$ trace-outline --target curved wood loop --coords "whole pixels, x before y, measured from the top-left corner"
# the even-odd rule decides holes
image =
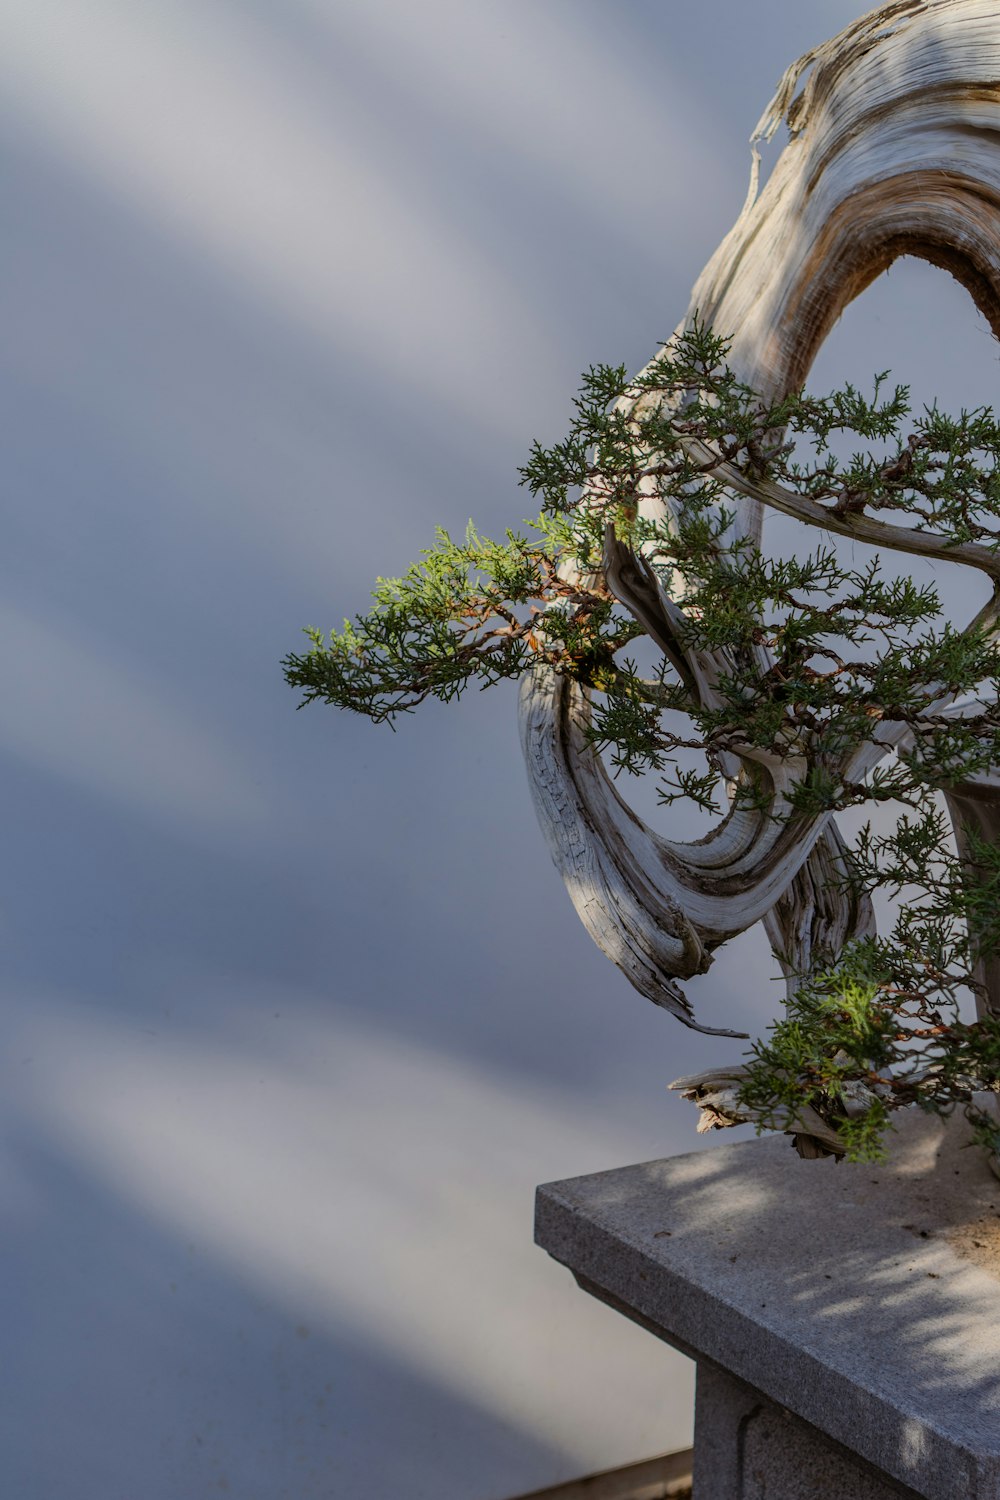
[[[739,377],[769,400],[801,385],[824,338],[847,304],[904,252],[947,269],[967,288],[995,332],[1000,334],[1000,33],[993,0],[895,0],[863,17],[789,68],[754,135],[751,189],[744,210],[697,280],[681,330],[697,319],[732,340],[729,362]],[[641,993],[697,1026],[676,980],[705,971],[714,946],[762,919],[787,971],[800,973],[822,933],[840,942],[871,928],[871,908],[832,895],[824,877],[843,854],[839,837],[826,817],[792,823],[734,810],[706,839],[684,845],[654,833],[623,802],[585,738],[588,698],[578,686],[542,667],[525,682],[521,699],[522,741],[538,815],[555,861],[587,930]],[[674,608],[639,561],[613,553],[604,558],[612,588],[656,640],[656,624]],[[953,810],[993,836],[1000,836],[1000,799],[990,777],[951,800]],[[787,509],[780,496],[735,481],[735,531],[759,541],[764,503]],[[772,136],[784,120],[791,135],[762,193],[757,194],[758,142]],[[777,802],[802,768],[792,758],[766,767]],[[926,540],[874,533],[864,541],[941,556]],[[713,662],[688,656],[687,666],[710,694]],[[997,583],[1000,565],[948,551],[948,559],[985,567]],[[798,506],[799,520],[826,525]]]

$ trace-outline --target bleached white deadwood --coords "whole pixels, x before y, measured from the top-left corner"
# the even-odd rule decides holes
[[[753,1121],[757,1116],[741,1102],[737,1089],[747,1070],[737,1065],[727,1068],[718,1068],[675,1080],[670,1086],[699,1107],[700,1113],[697,1129],[700,1133]],[[795,1135],[800,1155],[812,1158],[822,1155],[843,1155],[845,1150],[841,1135],[810,1106],[803,1105],[789,1127]],[[862,1108],[867,1101],[859,1099],[858,1103]]]
[[[729,362],[739,377],[769,400],[803,384],[820,344],[845,307],[901,254],[915,255],[949,271],[966,287],[997,335],[1000,329],[1000,20],[994,0],[896,0],[863,17],[788,69],[754,134],[751,188],[743,211],[697,281],[681,332],[695,317],[732,341]],[[651,830],[624,804],[585,738],[589,707],[586,690],[543,666],[525,681],[522,693],[522,740],[538,815],[558,867],[588,931],[642,994],[697,1026],[677,980],[705,971],[715,946],[761,919],[789,980],[808,969],[810,954],[871,930],[871,909],[851,902],[833,878],[843,852],[839,835],[828,817],[791,822],[735,808],[706,839],[684,844]],[[938,538],[854,514],[839,514],[768,484],[753,484],[720,464],[716,473],[732,485],[735,532],[759,540],[765,506],[857,540],[982,569],[995,588],[979,623],[997,621],[1000,557],[975,544],[945,548]],[[680,650],[676,616],[684,601],[665,599],[652,570],[610,536],[603,561],[610,588],[672,660],[707,702],[721,663]],[[994,839],[1000,835],[1000,777],[981,776],[949,797],[952,814]],[[792,755],[753,770],[768,777],[775,809],[805,764]],[[791,136],[763,191],[758,194],[758,143],[770,139],[784,121]],[[695,1085],[706,1098],[715,1091],[721,1116],[734,1075],[729,1069]],[[982,967],[987,1005],[1000,1013],[1000,960]],[[860,775],[887,749],[888,735],[850,768]]]

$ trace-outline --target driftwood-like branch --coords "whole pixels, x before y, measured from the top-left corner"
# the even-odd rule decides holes
[[[747,1071],[743,1066],[714,1069],[675,1080],[669,1087],[698,1106],[701,1112],[697,1129],[701,1133],[756,1121],[759,1117],[756,1111],[745,1106],[739,1098],[739,1086]],[[809,1105],[802,1105],[794,1120],[788,1121],[789,1133],[794,1133],[800,1156],[812,1158],[823,1155],[843,1156],[847,1151],[841,1135]]]
[[[918,256],[951,272],[969,291],[996,334],[1000,329],[1000,29],[993,0],[896,0],[862,18],[788,69],[755,134],[751,190],[740,217],[698,279],[682,329],[695,318],[732,341],[728,361],[738,377],[770,401],[803,384],[818,348],[846,305],[901,254]],[[556,863],[589,933],[643,994],[695,1025],[677,980],[706,970],[714,946],[762,919],[788,975],[805,970],[812,950],[869,931],[871,915],[830,882],[830,870],[842,857],[839,835],[826,817],[793,823],[735,807],[709,837],[692,844],[675,843],[651,831],[620,799],[586,737],[589,710],[586,691],[545,667],[527,678],[522,693],[523,745],[537,810]],[[855,515],[841,515],[775,487],[720,469],[735,494],[733,532],[759,541],[765,505],[814,525],[874,544],[975,566],[1000,581],[1000,558],[975,545],[944,548],[938,538]],[[673,601],[665,600],[650,569],[611,539],[604,560],[611,588],[700,695],[711,694],[713,663],[683,650]],[[1000,778],[979,777],[951,799],[952,811],[993,837],[1000,829]],[[784,120],[792,136],[761,195],[757,195],[757,141],[770,139]],[[801,768],[792,756],[754,771],[769,777],[775,808]],[[1000,1012],[1000,965],[982,975]],[[997,619],[993,600],[979,621]]]

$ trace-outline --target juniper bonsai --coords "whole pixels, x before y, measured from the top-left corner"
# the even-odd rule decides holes
[[[402,578],[378,580],[372,610],[328,634],[310,628],[307,648],[284,659],[285,676],[307,704],[319,700],[390,724],[431,697],[446,701],[506,679],[557,682],[577,696],[575,757],[600,777],[602,757],[617,777],[654,776],[665,809],[682,799],[732,827],[752,823],[755,847],[774,852],[767,906],[776,911],[807,868],[821,896],[850,917],[816,926],[808,944],[781,941],[795,921],[768,927],[788,982],[788,1008],[738,1066],[679,1083],[702,1106],[701,1129],[746,1120],[795,1133],[803,1153],[876,1159],[895,1110],[912,1104],[942,1114],[964,1107],[984,1145],[999,1145],[996,1121],[977,1095],[1000,1092],[1000,1020],[986,1004],[985,971],[1000,948],[1000,852],[974,817],[976,789],[1000,763],[1000,650],[996,582],[1000,575],[1000,424],[989,410],[911,412],[908,390],[879,375],[868,398],[850,385],[822,399],[798,389],[773,401],[743,382],[728,364],[728,341],[695,319],[637,377],[603,364],[585,372],[567,437],[548,448],[536,442],[519,480],[541,506],[534,518],[500,540],[442,532]],[[964,627],[945,619],[936,587],[887,569],[886,549],[972,566],[995,584],[989,603]],[[738,517],[740,496],[818,527],[819,543],[796,556],[771,556]],[[738,920],[711,927],[706,917],[670,974],[700,973]],[[669,977],[653,981],[611,953],[643,992],[695,1025],[687,998]],[[832,816],[859,807],[873,814],[851,846],[833,831]],[[896,903],[889,931],[875,932],[871,901],[880,892]],[[642,637],[656,646],[658,667],[641,671],[635,658]],[[977,1020],[966,1015],[970,995],[981,998]],[[838,549],[836,536],[866,545]]]

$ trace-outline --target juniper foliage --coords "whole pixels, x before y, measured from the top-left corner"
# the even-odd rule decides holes
[[[752,1048],[739,1099],[764,1126],[787,1127],[807,1104],[841,1133],[849,1158],[877,1159],[893,1109],[914,1103],[943,1114],[963,1104],[984,1142],[996,1147],[996,1127],[972,1097],[982,1089],[1000,1093],[1000,1019],[962,1020],[963,995],[982,993],[982,963],[1000,950],[1000,851],[968,830],[961,860],[939,794],[1000,765],[1000,647],[993,604],[962,630],[944,618],[936,587],[885,571],[882,553],[855,565],[825,536],[804,556],[770,557],[734,524],[733,481],[749,480],[759,496],[792,495],[816,525],[848,535],[863,517],[902,521],[915,545],[936,538],[939,558],[990,562],[1000,545],[1000,425],[989,410],[911,412],[908,390],[878,375],[870,399],[849,385],[822,399],[801,391],[765,402],[727,367],[727,342],[696,323],[635,378],[621,366],[594,365],[584,374],[566,439],[549,447],[535,443],[519,480],[541,506],[534,518],[496,542],[469,528],[460,540],[443,531],[402,578],[378,580],[372,610],[328,634],[309,628],[307,649],[284,659],[285,679],[309,702],[319,700],[391,723],[432,696],[446,701],[545,664],[591,690],[591,743],[619,772],[655,775],[664,804],[682,799],[719,814],[735,800],[765,806],[759,779],[747,772],[732,781],[733,759],[749,752],[801,759],[808,768],[774,816],[793,819],[884,803],[885,811],[857,839],[845,877],[860,893],[884,892],[896,902],[892,931],[816,958],[780,1020]],[[609,535],[643,558],[681,621],[677,651],[666,651],[654,674],[642,674],[628,652],[645,628],[609,587],[605,563]],[[703,703],[689,665],[697,653],[712,653],[718,672],[714,700]],[[847,770],[877,734],[897,747],[857,776]],[[835,456],[846,440],[860,447],[846,460]]]

